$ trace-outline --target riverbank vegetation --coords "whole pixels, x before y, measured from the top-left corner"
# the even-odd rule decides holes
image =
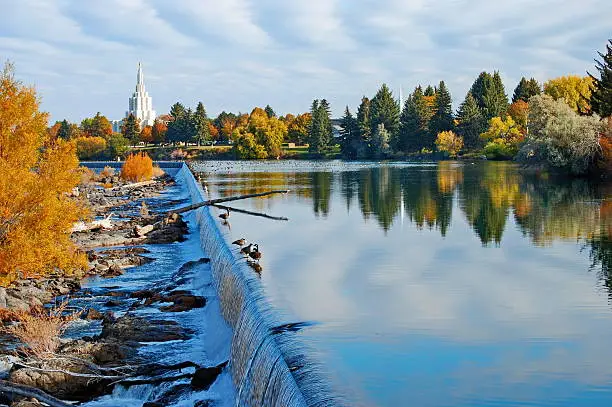
[[[49,130],[61,138],[77,140],[77,151],[81,159],[112,159],[125,156],[130,145],[149,150],[156,159],[235,159],[309,158],[382,159],[437,159],[450,156],[504,160],[516,159],[525,163],[577,174],[611,172],[612,121],[606,121],[612,114],[612,39],[604,53],[599,53],[594,72],[584,76],[568,75],[550,79],[541,84],[536,79],[523,77],[515,87],[510,100],[499,71],[479,73],[457,109],[453,110],[451,93],[443,80],[433,85],[417,85],[404,101],[399,101],[385,83],[371,99],[364,95],[353,114],[347,105],[340,119],[332,119],[330,103],[325,99],[315,99],[308,113],[277,115],[272,107],[256,107],[249,113],[222,112],[215,118],[209,118],[202,101],[193,109],[176,102],[170,109],[170,114],[160,116],[153,126],[141,127],[136,118],[130,116],[124,120],[121,133],[113,133],[111,123],[100,114],[82,121],[80,125],[58,122]],[[563,128],[571,129],[572,139],[567,132],[547,130]]]

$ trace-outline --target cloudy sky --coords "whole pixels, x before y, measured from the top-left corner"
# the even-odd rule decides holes
[[[0,59],[14,61],[18,77],[37,86],[43,100],[42,107],[51,113],[53,120],[67,118],[76,122],[99,111],[113,119],[123,115],[135,83],[137,62],[142,61],[148,90],[159,115],[177,100],[191,106],[201,99],[212,116],[222,111],[250,111],[253,106],[270,104],[279,113],[307,111],[313,98],[328,98],[337,116],[347,104],[354,109],[362,95],[372,96],[384,81],[396,92],[402,86],[406,95],[417,84],[437,83],[441,78],[449,84],[456,109],[475,77],[482,70],[501,70],[509,95],[522,75],[533,76],[540,80],[569,73],[582,74],[592,68],[596,50],[602,50],[611,32],[612,3],[608,0],[426,0],[7,0],[0,0]]]

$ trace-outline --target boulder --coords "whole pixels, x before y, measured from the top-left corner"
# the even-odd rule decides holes
[[[224,369],[228,362],[224,362],[216,366],[210,367],[203,367],[196,369],[191,381],[191,385],[194,389],[199,390],[207,390],[216,380],[219,375]]]
[[[81,358],[88,356],[91,361],[97,365],[110,366],[115,366],[122,365],[125,360],[133,358],[136,354],[136,349],[131,346],[113,341],[100,341],[94,342],[82,340],[73,340],[61,347],[61,353],[66,354],[74,354]]]
[[[171,305],[159,307],[162,312],[182,312],[190,310],[196,308],[203,308],[206,304],[206,298],[201,296],[197,296],[190,294],[182,294],[173,296],[167,298],[174,303]]]
[[[84,319],[89,320],[102,320],[104,319],[104,315],[100,312],[97,310],[93,308],[89,308],[84,316]]]
[[[161,342],[175,340],[185,340],[191,338],[192,331],[182,327],[176,321],[158,320],[147,320],[143,318],[133,316],[129,314],[116,319],[114,322],[104,322],[101,337],[108,340],[146,342]]]
[[[7,308],[7,295],[6,290],[4,287],[0,287],[0,308]]]

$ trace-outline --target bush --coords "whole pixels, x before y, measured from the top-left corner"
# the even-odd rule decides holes
[[[451,157],[455,157],[463,147],[463,137],[457,135],[452,131],[445,131],[438,133],[435,143],[439,151],[443,151],[448,153]]]
[[[114,133],[109,137],[108,142],[108,148],[105,155],[112,160],[123,157],[127,152],[129,148],[129,140],[124,137],[118,133]]]
[[[103,170],[100,173],[100,177],[105,178],[109,178],[114,176],[115,174],[115,170],[114,168],[109,166],[105,166]]]
[[[105,138],[100,137],[80,137],[76,139],[77,153],[80,160],[86,160],[95,158],[101,154],[105,150],[107,146]]]
[[[153,162],[149,156],[145,153],[130,154],[127,158],[121,170],[121,179],[128,180],[134,182],[139,182],[149,180],[153,177]]]
[[[22,351],[28,355],[41,359],[54,356],[61,343],[61,336],[68,326],[70,322],[78,318],[81,312],[66,312],[68,303],[65,301],[50,309],[39,306],[35,306],[31,307],[30,311],[14,311],[9,314],[5,314],[4,317],[18,323],[6,328],[1,328],[0,332],[5,332],[15,337],[23,344]]]

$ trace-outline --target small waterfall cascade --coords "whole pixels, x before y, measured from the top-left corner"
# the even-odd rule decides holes
[[[210,257],[214,282],[216,286],[223,316],[233,329],[230,362],[231,371],[236,391],[236,406],[246,406],[257,407],[262,406],[307,407],[338,406],[343,404],[332,391],[316,362],[309,358],[307,346],[293,333],[274,333],[273,328],[283,324],[266,299],[260,280],[248,267],[240,255],[233,251],[218,227],[216,220],[211,213],[209,207],[203,207],[196,210],[195,217],[199,227],[203,251]],[[178,171],[177,178],[184,180],[194,203],[206,200],[204,192],[193,176],[186,164]]]

